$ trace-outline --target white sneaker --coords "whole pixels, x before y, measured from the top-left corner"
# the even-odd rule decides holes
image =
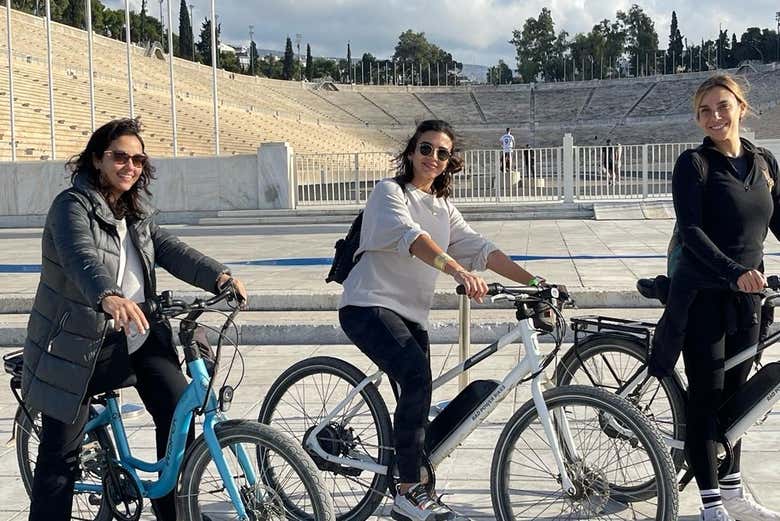
[[[723,498],[723,504],[731,517],[737,521],[780,521],[780,513],[775,512],[757,503],[749,493],[743,493],[742,496],[729,499]]]
[[[730,518],[729,513],[722,505],[717,507],[708,509],[701,509],[700,518],[701,521],[735,521],[731,516]]]
[[[450,510],[432,498],[426,490],[424,485],[418,483],[411,488],[404,494],[396,494],[391,512],[391,517],[398,521],[450,521],[455,518],[455,514]]]

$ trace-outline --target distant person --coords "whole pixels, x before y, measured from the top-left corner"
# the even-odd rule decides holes
[[[602,163],[603,171],[607,178],[609,184],[612,184],[613,180],[614,165],[615,161],[614,149],[611,144],[611,140],[607,139],[605,144],[602,148]]]
[[[507,172],[511,171],[511,156],[515,143],[514,136],[510,133],[510,128],[506,128],[506,133],[500,137],[500,142],[503,153],[502,155],[501,172]]]
[[[531,149],[530,144],[526,144],[524,152],[524,159],[526,170],[529,176],[533,175],[535,170],[535,158],[534,151]]]
[[[612,150],[613,167],[612,174],[612,182],[616,184],[620,184],[620,172],[622,157],[622,146],[620,143],[616,143]]]

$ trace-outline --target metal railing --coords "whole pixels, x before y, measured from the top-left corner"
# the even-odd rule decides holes
[[[296,185],[297,206],[326,205],[358,205],[364,203],[376,183],[380,180],[394,175],[395,171],[392,161],[393,156],[385,152],[371,152],[367,153],[294,154],[294,169]]]
[[[668,144],[622,145],[602,146],[574,146],[574,175],[575,197],[581,200],[612,199],[639,199],[665,197],[671,197],[671,181],[675,161],[682,151],[697,145],[689,143]]]
[[[675,161],[683,150],[695,147],[695,143],[663,143],[657,144],[597,146],[568,146],[514,150],[507,154],[499,150],[468,150],[463,153],[464,167],[453,179],[453,199],[461,204],[476,203],[552,201],[570,202],[609,199],[627,200],[671,197],[671,181]],[[363,205],[377,181],[395,175],[393,156],[385,151],[368,153],[294,154],[294,167],[297,206]],[[565,193],[567,182],[570,191]]]
[[[521,149],[505,153],[500,150],[468,150],[463,153],[464,165],[463,171],[455,176],[453,198],[460,202],[502,202],[556,200],[562,198],[563,147],[552,147],[550,148]]]

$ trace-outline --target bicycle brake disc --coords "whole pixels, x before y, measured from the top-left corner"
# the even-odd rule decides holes
[[[122,467],[112,462],[102,479],[103,491],[114,517],[118,521],[139,521],[142,512],[143,500],[141,492],[132,475]]]

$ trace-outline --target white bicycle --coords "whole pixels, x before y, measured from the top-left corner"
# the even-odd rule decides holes
[[[428,425],[425,444],[428,461],[424,472],[429,488],[434,489],[436,467],[451,454],[518,385],[530,380],[532,396],[506,423],[495,449],[491,468],[490,487],[495,515],[499,520],[551,518],[584,519],[635,519],[676,520],[678,500],[673,462],[656,428],[631,403],[595,387],[577,386],[553,388],[543,373],[560,346],[567,323],[558,308],[569,298],[562,287],[506,287],[491,283],[489,296],[514,303],[518,322],[508,333],[433,381],[434,390],[519,339],[525,347],[524,358],[501,380],[473,380]],[[275,381],[266,395],[258,420],[276,427],[298,439],[326,477],[339,521],[361,521],[373,514],[397,478],[393,474],[392,426],[387,407],[377,388],[383,375],[380,370],[368,376],[346,361],[329,357],[314,357],[293,365]],[[554,311],[555,350],[543,357],[533,319],[546,309]]]

